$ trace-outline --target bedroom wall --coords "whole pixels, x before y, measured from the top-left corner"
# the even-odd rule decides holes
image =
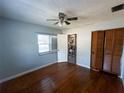
[[[90,66],[90,54],[91,46],[90,48],[91,44],[90,41],[91,43],[91,31],[89,29],[83,28],[74,28],[76,29],[71,29],[64,32],[66,34],[77,34],[77,61],[76,59],[77,64],[82,66],[85,67],[89,68]]]
[[[92,25],[87,25],[85,26],[84,24],[84,26],[67,30],[64,30],[64,34],[77,34],[77,64],[82,66],[85,67],[90,68],[90,60],[91,44],[91,33],[92,31],[101,30],[116,28],[119,28],[124,27],[124,19],[122,20],[117,20],[109,22],[96,24]],[[124,54],[123,55],[122,63],[124,64]],[[124,65],[123,66],[122,70],[124,70]]]
[[[0,36],[2,41],[0,41],[0,45],[2,45],[2,48],[0,46],[0,51],[2,50],[2,52],[0,52],[2,54],[2,59],[0,62],[0,80],[4,79],[22,72],[33,69],[39,67],[43,65],[49,64],[57,62],[57,53],[47,54],[40,56],[38,54],[37,36],[37,32],[40,33],[54,34],[55,35],[62,33],[61,30],[37,25],[21,22],[10,20],[3,18],[1,18],[0,21],[2,21],[2,27],[0,27]]]

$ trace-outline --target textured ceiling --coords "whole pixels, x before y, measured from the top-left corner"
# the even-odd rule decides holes
[[[46,19],[53,18],[57,18],[58,12],[63,12],[67,14],[69,16],[75,16],[79,17],[79,20],[77,21],[72,21],[70,26],[64,26],[64,28],[72,28],[79,27],[96,24],[113,20],[117,20],[124,19],[124,10],[119,11],[114,13],[111,12],[111,7],[119,4],[124,3],[124,0],[0,0],[0,16],[1,16],[12,19],[23,21],[31,23],[43,25],[57,28],[61,28],[58,26],[53,25],[54,22],[50,22],[46,21]]]

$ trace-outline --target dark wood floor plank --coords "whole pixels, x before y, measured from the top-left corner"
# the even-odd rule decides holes
[[[95,72],[86,68],[84,68],[80,66],[69,63],[58,63],[51,65],[38,70],[28,74],[22,76],[12,80],[5,82],[0,85],[2,91],[0,92],[3,93],[124,93],[123,89],[124,90],[121,79],[112,75],[101,72]]]

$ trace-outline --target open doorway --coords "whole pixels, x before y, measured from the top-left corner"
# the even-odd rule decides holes
[[[77,52],[76,54],[77,50],[77,34],[72,34],[68,35],[68,62],[75,64],[76,64],[76,58]]]

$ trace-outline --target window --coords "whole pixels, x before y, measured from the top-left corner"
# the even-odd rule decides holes
[[[39,53],[43,53],[56,51],[57,49],[57,36],[49,35],[38,34],[38,43]]]

